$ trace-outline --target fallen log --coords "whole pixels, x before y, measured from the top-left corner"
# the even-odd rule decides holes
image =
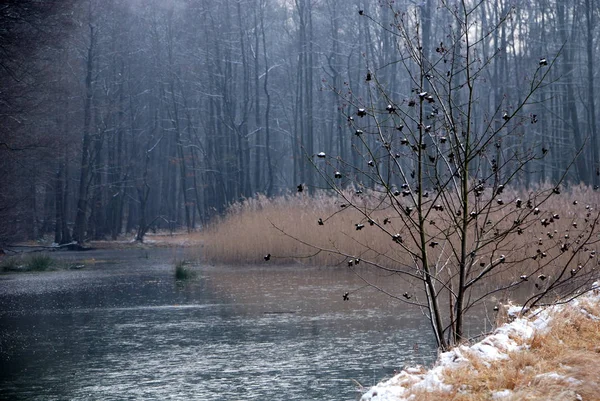
[[[3,250],[3,252],[21,253],[28,252],[59,251],[57,250],[80,251],[87,251],[96,249],[91,247],[86,247],[74,241],[69,243],[63,244],[54,244],[50,246],[39,245],[35,245],[15,244],[7,245]]]

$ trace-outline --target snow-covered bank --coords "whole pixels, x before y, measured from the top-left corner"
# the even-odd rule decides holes
[[[595,290],[566,304],[531,311],[524,317],[517,316],[521,311],[520,307],[508,307],[509,322],[499,327],[490,335],[475,344],[459,346],[447,352],[440,354],[434,367],[428,370],[422,367],[406,369],[390,379],[379,383],[362,396],[361,401],[419,401],[427,394],[447,394],[449,399],[457,393],[468,393],[474,390],[471,385],[457,385],[457,380],[452,384],[448,383],[448,378],[461,369],[474,372],[489,369],[493,372],[496,365],[506,362],[520,353],[524,353],[529,351],[535,338],[548,334],[553,330],[553,322],[564,318],[564,313],[570,313],[569,318],[573,321],[580,318],[600,323],[600,282],[595,282],[594,286]],[[575,377],[554,371],[544,371],[536,371],[532,368],[527,380],[540,383],[551,382],[564,386],[580,384],[584,382]],[[515,396],[515,388],[486,388],[486,394],[477,399],[508,400]],[[578,394],[574,393],[575,399],[584,399]],[[595,372],[600,372],[599,368],[594,368]]]

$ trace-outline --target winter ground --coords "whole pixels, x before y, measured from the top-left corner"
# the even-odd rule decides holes
[[[521,307],[508,307],[509,322],[499,327],[490,335],[475,344],[461,346],[440,354],[435,365],[429,371],[422,367],[409,368],[369,389],[362,397],[361,401],[475,400],[600,400],[600,282],[595,282],[593,291],[566,304],[530,311],[521,316]]]

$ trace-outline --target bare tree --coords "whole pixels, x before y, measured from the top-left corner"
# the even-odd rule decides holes
[[[391,295],[425,310],[439,347],[443,349],[465,340],[464,322],[470,311],[496,295],[536,282],[525,305],[562,301],[574,296],[595,277],[594,249],[597,239],[599,214],[587,207],[583,224],[567,227],[566,232],[548,231],[547,238],[539,238],[538,230],[558,228],[559,219],[571,217],[550,209],[563,190],[566,171],[549,187],[529,188],[519,185],[518,179],[529,165],[544,158],[548,151],[529,134],[543,116],[534,106],[535,94],[549,84],[548,75],[556,59],[543,54],[523,73],[516,76],[518,93],[500,100],[491,108],[487,108],[485,78],[500,50],[496,32],[513,23],[515,9],[509,8],[484,28],[475,19],[484,2],[462,1],[444,5],[437,10],[451,23],[451,33],[431,39],[431,30],[425,28],[428,16],[422,8],[412,6],[396,11],[392,28],[382,27],[396,42],[400,64],[410,83],[403,93],[391,93],[380,78],[385,76],[385,66],[364,71],[365,95],[360,97],[340,91],[345,100],[349,134],[359,139],[358,157],[342,159],[322,153],[314,165],[321,176],[343,201],[344,211],[353,210],[361,216],[355,225],[357,231],[382,230],[397,251],[366,258],[362,255],[342,253],[351,267],[358,262],[404,276],[411,282],[419,283],[420,291]],[[359,15],[377,25],[379,21],[360,9]],[[344,189],[353,185],[355,194]],[[358,234],[355,241],[364,246]],[[325,249],[340,254],[339,249]]]
[[[85,77],[85,91],[83,109],[82,145],[81,156],[81,163],[75,223],[73,230],[73,239],[79,242],[85,241],[86,237],[86,224],[89,199],[89,188],[91,183],[90,176],[90,169],[92,146],[92,105],[94,93],[94,59],[96,50],[97,38],[97,33],[91,19],[91,6],[90,4],[89,20],[88,24],[89,28],[89,42],[86,50],[85,61],[86,68]]]

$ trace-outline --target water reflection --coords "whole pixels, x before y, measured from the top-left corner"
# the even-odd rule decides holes
[[[226,268],[202,267],[196,280],[181,284],[173,279],[173,250],[152,250],[148,258],[139,258],[139,251],[98,252],[84,256],[99,261],[81,270],[5,276],[0,282],[0,399],[17,400],[104,399],[259,400],[357,399],[356,382],[369,386],[407,364],[429,363],[435,354],[427,325],[418,311],[404,309],[381,293],[367,288],[355,291],[364,285],[356,276],[344,269],[270,267]],[[341,295],[351,290],[350,301],[344,302]],[[390,277],[372,278],[390,284]]]

